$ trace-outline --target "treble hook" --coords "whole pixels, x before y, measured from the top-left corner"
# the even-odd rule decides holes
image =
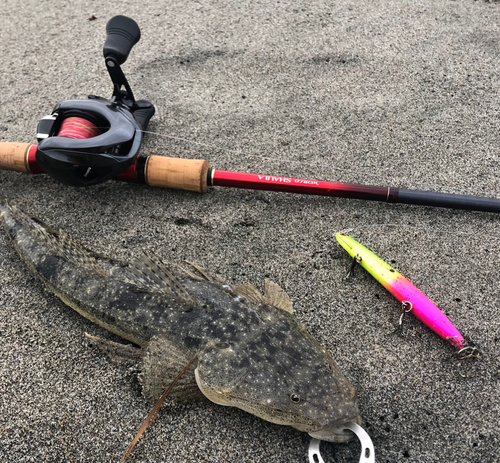
[[[467,359],[472,358],[477,358],[481,355],[478,349],[474,347],[470,346],[466,346],[456,352],[456,356],[459,363]]]
[[[401,327],[403,322],[404,316],[407,313],[411,312],[413,309],[413,304],[409,301],[402,301],[401,305],[402,309],[402,311],[401,315],[399,319],[399,326]]]
[[[354,256],[350,265],[348,271],[345,276],[344,279],[348,279],[350,277],[354,275],[354,269],[356,265],[356,263],[360,264],[362,262],[362,258],[359,254],[355,256]]]

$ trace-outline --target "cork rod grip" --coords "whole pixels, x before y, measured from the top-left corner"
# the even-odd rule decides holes
[[[28,143],[0,142],[0,169],[7,170],[29,173],[30,172],[28,162],[28,154],[32,144]]]
[[[204,160],[192,160],[150,155],[147,161],[145,175],[146,183],[151,186],[185,190],[204,193],[208,190],[207,181],[207,174],[209,167],[208,161]]]

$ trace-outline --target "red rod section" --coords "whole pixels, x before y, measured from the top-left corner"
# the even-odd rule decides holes
[[[33,144],[29,149],[26,161],[28,165],[28,169],[31,174],[40,174],[44,173],[42,169],[37,165],[36,158],[37,144]],[[115,179],[131,183],[137,183],[137,159],[131,166],[117,176]]]
[[[211,180],[211,185],[250,189],[317,195],[353,198],[358,199],[382,201],[389,201],[396,192],[394,188],[351,184],[277,176],[253,174],[218,170],[213,170]]]
[[[36,161],[36,157],[37,145],[33,143],[29,149],[25,163],[26,161],[27,163],[28,171],[33,174],[38,174],[43,173],[42,169],[39,167]]]

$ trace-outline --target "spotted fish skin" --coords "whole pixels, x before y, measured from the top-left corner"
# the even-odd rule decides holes
[[[191,373],[185,381],[185,392],[198,390],[210,400],[221,405],[234,406],[274,423],[291,426],[324,440],[345,441],[348,436],[334,429],[348,422],[361,422],[356,395],[353,387],[331,357],[307,331],[291,312],[291,301],[277,285],[266,281],[266,292],[264,296],[251,285],[231,287],[197,267],[184,270],[172,264],[165,264],[154,258],[143,256],[128,265],[97,255],[81,246],[64,232],[56,231],[8,204],[0,206],[0,215],[5,229],[22,259],[52,292],[68,305],[93,322],[140,346],[143,363],[144,384],[159,393],[197,352],[198,357]]]

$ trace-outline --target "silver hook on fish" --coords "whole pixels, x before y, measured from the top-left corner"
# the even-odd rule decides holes
[[[310,443],[308,453],[309,459],[309,463],[325,463],[321,456],[320,451],[320,443],[321,441],[319,439],[313,438]]]
[[[354,275],[354,269],[357,263],[360,264],[361,264],[362,260],[362,257],[358,254],[352,258],[352,261],[349,267],[348,271],[345,276],[344,279],[346,279]]]
[[[344,429],[348,429],[355,433],[361,444],[361,453],[359,463],[375,463],[375,453],[373,444],[369,435],[361,426],[354,422],[350,422],[337,429],[341,433]],[[309,450],[309,463],[325,463],[320,454],[320,440],[313,438],[310,443]]]
[[[413,304],[409,301],[402,301],[401,305],[402,309],[402,311],[401,315],[399,319],[399,326],[401,327],[402,325],[405,314],[406,314],[412,311],[413,309]]]

